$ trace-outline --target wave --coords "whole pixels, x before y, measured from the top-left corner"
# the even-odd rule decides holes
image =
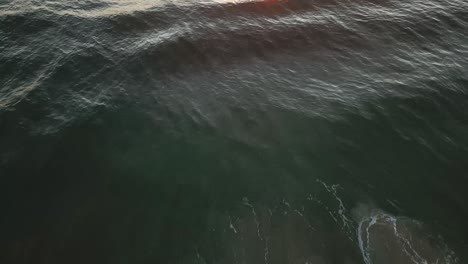
[[[436,88],[438,83],[447,81],[452,84],[449,89],[465,94],[463,85],[448,76],[461,73],[468,62],[464,59],[468,49],[463,31],[468,25],[464,1],[448,2],[443,1],[406,3],[402,1],[358,1],[352,2],[322,1],[313,3],[305,1],[282,1],[271,4],[264,2],[208,2],[198,5],[193,2],[139,2],[125,1],[117,3],[106,1],[95,4],[91,1],[85,1],[74,8],[67,4],[45,2],[43,7],[28,2],[14,1],[2,8],[0,37],[2,45],[0,72],[2,111],[17,107],[19,102],[40,105],[48,117],[56,118],[66,113],[79,116],[89,108],[111,105],[116,98],[144,101],[146,96],[161,98],[167,94],[185,93],[179,87],[190,81],[194,92],[206,84],[203,78],[211,78],[219,84],[228,85],[231,92],[237,86],[260,93],[267,103],[295,111],[320,111],[321,105],[330,106],[327,102],[336,102],[351,109],[359,108],[360,103],[374,98],[418,96],[434,89],[443,93],[447,86]],[[96,10],[133,5],[126,13],[115,12],[110,15],[92,15]],[[86,16],[59,13],[64,11],[90,14]],[[250,76],[250,72],[256,72],[258,76]],[[233,82],[230,74],[237,74]],[[223,91],[227,97],[232,95]]]

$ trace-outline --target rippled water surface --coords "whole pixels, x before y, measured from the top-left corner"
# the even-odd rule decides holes
[[[468,263],[468,2],[463,0],[275,0],[253,1],[205,0],[86,0],[82,1],[0,0],[0,263],[184,263],[345,264]]]

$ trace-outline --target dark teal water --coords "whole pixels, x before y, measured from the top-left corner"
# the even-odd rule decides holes
[[[468,263],[468,72],[468,3],[464,1],[357,0],[283,1],[164,1],[124,0],[64,1],[0,0],[0,263],[79,263],[184,263],[345,264]]]

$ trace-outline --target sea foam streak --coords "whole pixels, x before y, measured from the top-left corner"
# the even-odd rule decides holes
[[[361,218],[358,224],[357,232],[359,247],[361,251],[363,259],[366,264],[389,264],[393,263],[406,264],[431,264],[433,263],[444,264],[457,263],[452,251],[448,249],[443,240],[439,237],[435,238],[423,228],[422,224],[414,220],[404,217],[394,216],[377,209],[369,207],[368,205],[361,204],[353,210],[355,217]]]

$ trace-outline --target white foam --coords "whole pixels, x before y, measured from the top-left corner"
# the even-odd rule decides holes
[[[357,232],[358,243],[363,259],[366,264],[378,264],[375,259],[381,260],[390,254],[390,256],[398,256],[393,254],[403,253],[401,256],[404,263],[424,264],[435,263],[443,263],[447,264],[456,262],[453,257],[453,252],[444,248],[440,248],[429,243],[426,237],[417,236],[413,227],[420,225],[417,221],[404,217],[397,217],[376,209],[370,210],[367,208],[369,215],[363,216],[358,225]],[[399,247],[392,249],[388,248],[388,243],[395,243]],[[381,251],[383,246],[379,243],[386,243],[385,250],[398,250],[394,252],[388,251]],[[361,214],[365,211],[361,204],[357,209]],[[420,243],[423,243],[430,248],[425,248],[423,253]],[[385,230],[392,231],[392,236],[386,236]],[[384,232],[380,234],[378,227],[383,228]],[[381,235],[380,239],[376,239],[375,234]],[[415,245],[415,241],[419,243]]]

